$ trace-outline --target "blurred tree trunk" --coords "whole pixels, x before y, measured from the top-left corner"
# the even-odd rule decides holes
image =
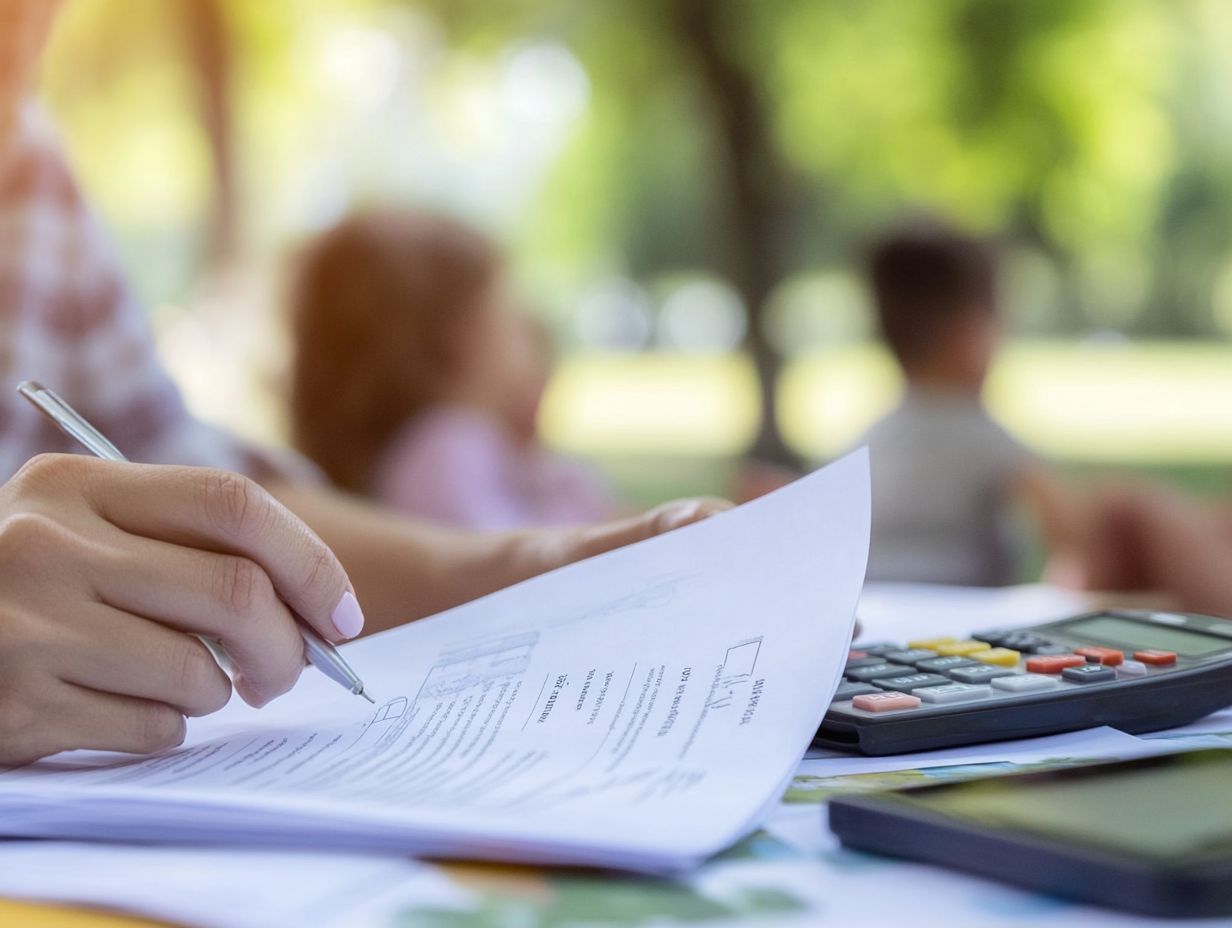
[[[207,270],[216,270],[236,256],[238,245],[238,215],[233,152],[232,53],[231,37],[223,8],[223,0],[181,0],[182,21],[189,58],[198,82],[202,124],[209,144],[214,177],[214,195],[207,234],[206,259]]]
[[[671,0],[674,25],[684,52],[696,61],[696,72],[709,103],[716,154],[715,196],[722,198],[726,214],[727,269],[749,312],[746,345],[755,363],[760,391],[761,422],[751,455],[755,460],[794,467],[800,462],[784,442],[778,424],[777,382],[782,359],[768,340],[764,318],[770,295],[785,273],[786,257],[785,238],[791,219],[789,175],[773,139],[757,79],[738,55],[728,25],[728,4],[720,0]]]

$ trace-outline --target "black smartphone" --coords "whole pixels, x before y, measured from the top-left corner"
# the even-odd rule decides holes
[[[942,865],[1087,903],[1163,917],[1207,917],[1232,915],[1232,749],[1213,749],[1077,768],[988,778],[833,800],[830,805],[829,826],[848,847]]]

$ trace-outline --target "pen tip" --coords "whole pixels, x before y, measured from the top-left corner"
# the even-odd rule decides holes
[[[361,689],[358,695],[360,695],[366,699],[372,704],[375,705],[375,700],[371,696]]]

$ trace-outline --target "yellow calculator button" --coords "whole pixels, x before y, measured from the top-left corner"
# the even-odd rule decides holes
[[[988,650],[974,652],[970,654],[972,659],[988,664],[1008,667],[1017,666],[1021,656],[1019,651],[999,647]]]
[[[919,639],[908,641],[908,648],[913,649],[919,649],[938,650],[941,645],[953,643],[957,640],[952,637],[944,636],[925,639]]]
[[[970,640],[963,641],[952,641],[936,645],[933,649],[941,656],[969,656],[979,652],[991,650],[991,646],[985,642]]]

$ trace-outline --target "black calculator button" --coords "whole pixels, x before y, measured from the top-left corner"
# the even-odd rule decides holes
[[[999,629],[991,630],[975,632],[970,635],[972,639],[985,642],[993,646],[1001,646],[1002,641],[1015,632]]]
[[[879,657],[868,656],[868,657],[849,659],[846,664],[846,670],[858,669],[864,667],[870,667],[883,665],[887,662]]]
[[[903,675],[905,668],[901,665],[883,663],[878,665],[845,670],[846,679],[856,682],[867,682],[877,679]]]
[[[938,674],[924,673],[917,673],[902,676],[887,678],[880,678],[873,681],[876,686],[882,689],[891,690],[907,693],[912,693],[918,689],[947,684],[951,681],[944,676]]]
[[[995,666],[984,665],[972,667],[961,667],[947,671],[947,675],[956,682],[970,684],[985,684],[996,678],[1017,674],[1017,670]]]
[[[921,662],[938,656],[937,652],[932,650],[919,648],[886,652],[884,656],[885,661],[906,665],[917,666]]]
[[[998,646],[1022,652],[1036,653],[1037,648],[1053,646],[1053,642],[1038,634],[1027,632],[1016,632],[1004,636]]]
[[[863,683],[841,682],[837,689],[833,701],[849,700],[859,695],[865,695],[870,693],[881,692],[878,688],[868,683]]]
[[[972,667],[981,666],[978,662],[959,656],[946,656],[933,658],[921,661],[915,665],[918,670],[926,672],[941,673],[947,673],[952,669],[964,667]]]
[[[1030,653],[1034,655],[1040,656],[1061,655],[1073,653],[1073,649],[1065,645],[1053,644],[1039,646],[1031,649]]]
[[[1111,681],[1116,679],[1116,673],[1113,668],[1095,664],[1086,664],[1081,666],[1065,668],[1062,672],[1062,679],[1076,683],[1090,683]]]
[[[1034,643],[1038,643],[1042,640],[1040,636],[1033,633],[1023,632],[1011,632],[1001,637],[1001,642],[1014,642],[1013,647],[1025,646]],[[999,646],[1006,646],[1002,644]]]

